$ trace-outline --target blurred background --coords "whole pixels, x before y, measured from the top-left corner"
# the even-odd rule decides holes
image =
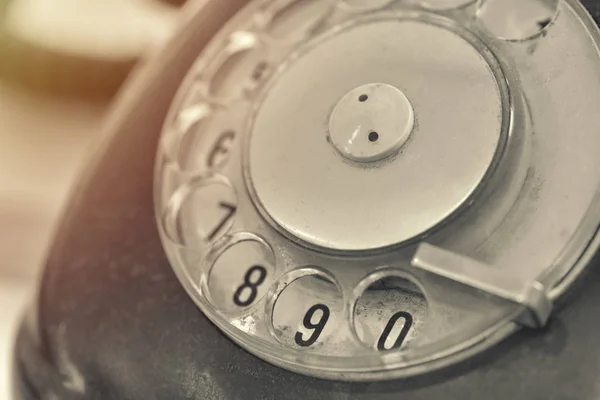
[[[22,312],[33,296],[50,240],[72,187],[100,139],[102,122],[115,96],[133,70],[168,40],[178,25],[184,0],[0,0],[0,400],[8,400],[9,363],[15,332]]]

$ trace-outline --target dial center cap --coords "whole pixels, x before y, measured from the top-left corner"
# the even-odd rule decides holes
[[[329,124],[329,133],[332,142],[341,154],[353,161],[362,162],[371,162],[383,159],[396,152],[408,139],[413,128],[414,120],[414,114],[411,103],[400,90],[387,84],[367,84],[352,90],[342,98],[333,111]]]

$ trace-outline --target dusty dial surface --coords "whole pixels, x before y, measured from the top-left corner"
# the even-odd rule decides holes
[[[307,375],[346,380],[388,379],[431,371],[483,350],[522,326],[539,327],[546,323],[554,301],[579,274],[598,245],[600,161],[594,151],[599,147],[600,66],[596,28],[577,2],[531,0],[513,3],[508,10],[497,1],[446,1],[276,0],[250,2],[212,39],[182,83],[163,129],[157,160],[155,194],[157,220],[165,249],[177,276],[195,303],[224,333],[253,354],[279,366]]]

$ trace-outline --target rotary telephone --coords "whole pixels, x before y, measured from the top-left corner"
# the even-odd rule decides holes
[[[15,399],[465,399],[593,399],[599,396],[600,336],[596,334],[600,280],[598,261],[600,210],[600,34],[592,16],[600,15],[597,1],[555,0],[210,0],[186,5],[189,17],[170,43],[129,81],[106,125],[107,139],[81,178],[50,252],[36,302],[22,323],[15,354]]]

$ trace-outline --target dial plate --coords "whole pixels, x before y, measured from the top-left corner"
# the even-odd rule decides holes
[[[272,82],[258,108],[250,134],[247,175],[259,204],[272,219],[286,231],[306,242],[324,248],[351,251],[376,249],[408,241],[427,233],[461,208],[479,187],[498,153],[503,134],[501,93],[492,67],[472,44],[434,19],[422,22],[393,15],[386,18],[373,18],[339,31],[307,46]],[[388,157],[381,157],[378,150],[401,133],[394,127],[387,128],[384,115],[403,114],[407,112],[402,102],[389,102],[389,96],[372,93],[364,103],[357,94],[354,101],[368,111],[360,114],[345,111],[345,120],[360,126],[353,140],[366,142],[373,150],[350,161],[333,148],[338,144],[338,131],[327,132],[332,123],[341,124],[339,115],[357,86],[382,82],[399,90],[408,98],[414,110],[414,127],[402,147],[393,145]],[[379,139],[370,143],[368,133],[377,133]],[[359,236],[354,232],[370,232]]]

